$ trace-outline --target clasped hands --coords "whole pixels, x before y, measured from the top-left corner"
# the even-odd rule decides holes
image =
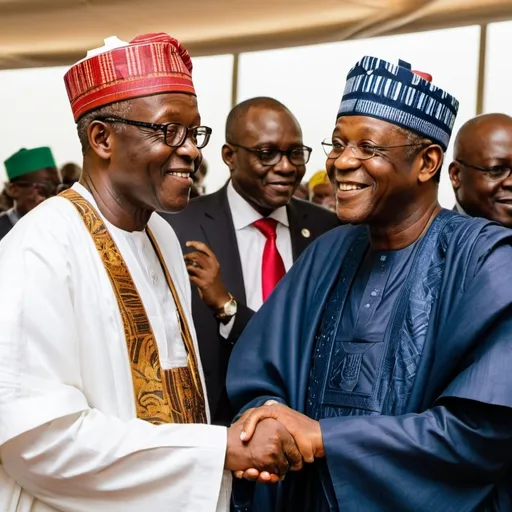
[[[228,430],[227,448],[225,468],[234,472],[235,477],[266,483],[276,483],[283,479],[288,470],[295,471],[302,469],[304,463],[312,463],[315,459],[324,457],[324,450],[321,431],[319,422],[312,419],[279,403],[274,403],[256,408],[247,410],[238,421],[231,426]]]

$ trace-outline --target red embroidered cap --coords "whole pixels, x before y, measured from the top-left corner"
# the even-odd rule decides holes
[[[87,57],[70,68],[64,77],[65,84],[75,121],[77,122],[85,113],[114,102],[161,93],[180,92],[196,95],[192,80],[192,62],[189,54],[179,41],[164,33],[154,33],[138,36],[129,43],[124,42],[114,37],[106,39],[104,47],[88,52]]]

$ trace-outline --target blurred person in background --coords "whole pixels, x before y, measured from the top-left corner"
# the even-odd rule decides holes
[[[311,177],[308,183],[309,200],[313,203],[334,212],[336,211],[334,188],[325,170],[320,170]]]
[[[512,228],[512,118],[508,115],[497,113],[491,113],[478,116],[466,122],[459,131],[455,140],[454,149],[454,159],[449,168],[450,177],[457,201],[455,209],[461,213],[476,217],[480,217],[495,221],[507,227]]]
[[[58,191],[60,180],[53,155],[49,147],[40,147],[31,149],[21,149],[9,157],[4,163],[8,179],[4,192],[12,201],[12,206],[0,216],[0,240],[4,237],[20,219],[46,199],[55,195]]]
[[[295,191],[293,195],[296,198],[308,201],[309,197],[308,184],[304,182],[301,182]]]
[[[8,210],[13,207],[13,201],[11,197],[9,196],[4,188],[0,194],[0,212],[3,212]]]
[[[205,194],[204,180],[207,174],[208,170],[208,166],[207,162],[203,159],[198,169],[192,176],[193,183],[191,188],[190,195],[190,199],[196,198]]]
[[[60,168],[61,184],[59,187],[59,192],[68,189],[72,187],[74,183],[78,182],[80,177],[81,172],[81,168],[77,164],[73,163],[66,163]]]

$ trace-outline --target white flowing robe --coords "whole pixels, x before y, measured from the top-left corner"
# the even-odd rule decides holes
[[[228,510],[231,478],[223,469],[226,449],[227,428],[200,424],[153,425],[136,417],[131,371],[122,321],[114,292],[93,241],[77,211],[67,199],[57,197],[47,201],[23,218],[0,245],[0,512],[70,512],[213,511]],[[168,368],[180,360],[180,346],[167,335],[169,328],[158,313],[159,295],[148,281],[148,273],[122,231],[112,229],[111,233],[127,265],[148,313],[159,350],[162,368]],[[199,355],[191,311],[190,287],[179,244],[171,226],[155,213],[148,222],[174,281]],[[76,190],[92,202],[90,194],[79,185]]]

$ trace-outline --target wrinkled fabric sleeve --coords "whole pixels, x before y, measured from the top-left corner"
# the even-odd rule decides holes
[[[148,506],[159,510],[172,509],[188,511],[203,510],[208,511],[227,510],[218,506],[222,501],[227,507],[228,495],[221,496],[221,488],[226,440],[226,428],[203,425],[177,425],[155,426],[137,419],[127,422],[106,415],[96,410],[87,410],[81,413],[57,419],[10,440],[1,447],[0,454],[5,471],[33,496],[63,512],[88,512],[92,510],[137,512]]]
[[[508,241],[492,245],[483,233],[466,267],[466,279],[461,279],[460,296],[452,305],[447,319],[437,328],[438,344],[442,344],[443,357],[459,360],[449,380],[431,407],[420,413],[400,416],[358,416],[320,420],[329,472],[339,506],[353,510],[378,511],[439,510],[456,512],[480,510],[502,480],[510,477],[512,445],[512,318],[511,297],[512,281],[509,270],[511,251]],[[467,344],[458,342],[475,339],[468,351]],[[458,346],[467,347],[461,358]],[[444,359],[437,366],[447,366],[448,362]]]
[[[438,510],[459,512],[478,510],[495,484],[510,468],[512,409],[459,399],[446,399],[443,403],[420,414],[409,414],[397,417],[387,416],[328,418],[320,421],[325,449],[328,469],[340,509],[374,511],[423,511]]]
[[[512,274],[510,270],[510,261],[512,257],[511,238],[496,245],[489,242],[483,235],[478,242],[473,259],[476,263],[468,265],[474,275],[468,282],[464,290],[464,297],[458,303],[443,332],[448,340],[449,331],[467,332],[467,337],[480,323],[473,317],[485,319],[484,329],[480,329],[473,349],[462,358],[456,377],[452,379],[443,392],[441,397],[457,397],[505,407],[512,408],[512,375],[510,371],[512,364]]]
[[[138,419],[123,421],[113,415],[90,408],[81,386],[80,350],[73,306],[72,267],[61,239],[52,236],[52,218],[48,217],[44,225],[27,228],[28,222],[0,245],[0,455],[3,469],[29,493],[46,504],[64,512],[83,512],[91,510],[137,512],[149,505],[154,509],[201,510],[209,511],[228,510],[222,485],[226,443],[226,428],[207,425],[153,425]]]

